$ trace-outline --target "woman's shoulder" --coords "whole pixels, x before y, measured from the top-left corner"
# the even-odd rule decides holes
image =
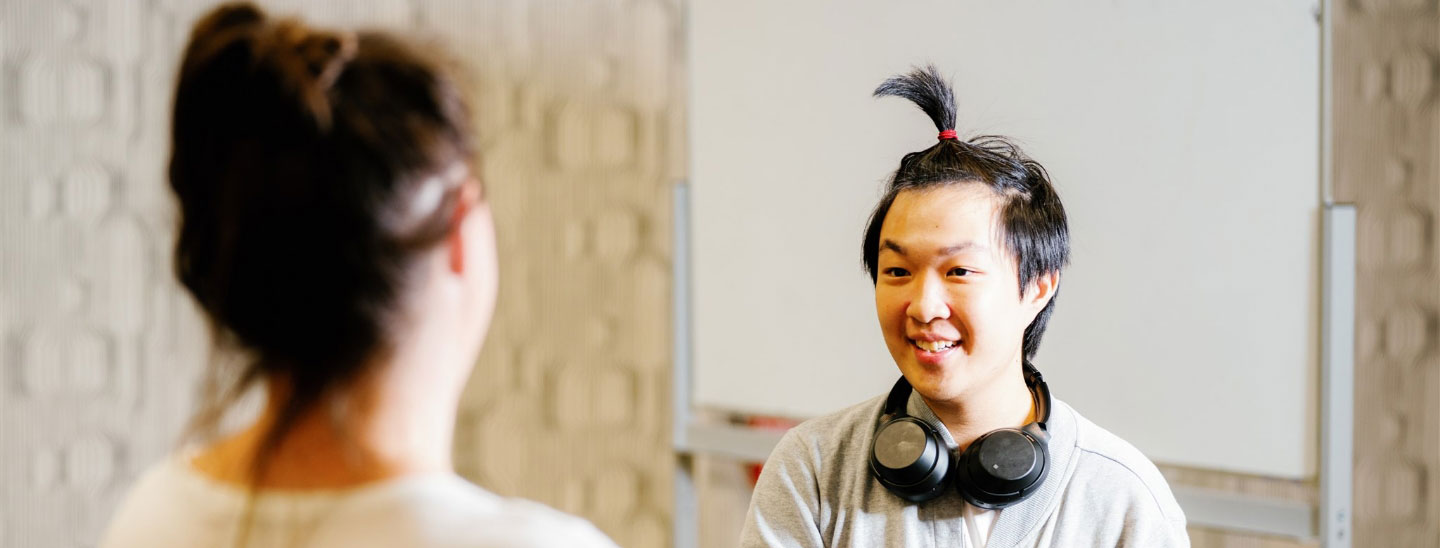
[[[205,496],[199,489],[205,481],[196,474],[186,474],[182,457],[177,453],[147,467],[126,493],[113,514],[99,545],[103,548],[127,548],[143,546],[166,547],[183,545],[178,542],[185,537],[200,533],[207,524],[207,518],[219,510],[215,505],[227,502],[212,496]]]

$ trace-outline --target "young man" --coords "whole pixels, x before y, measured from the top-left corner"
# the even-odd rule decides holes
[[[1131,445],[1090,422],[1051,394],[1031,362],[1050,316],[1068,251],[1068,231],[1063,207],[1044,169],[1004,138],[956,139],[954,100],[949,86],[932,67],[885,81],[874,94],[909,98],[929,114],[941,133],[937,145],[905,156],[870,220],[863,247],[865,266],[875,284],[876,309],[886,345],[903,376],[889,394],[802,424],[788,432],[768,460],[755,489],[742,538],[745,547],[913,546],[1188,546],[1184,516],[1158,469]]]

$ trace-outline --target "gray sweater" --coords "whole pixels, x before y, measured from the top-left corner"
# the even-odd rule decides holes
[[[787,433],[768,459],[756,485],[740,542],[743,547],[857,547],[861,546],[966,547],[963,513],[965,502],[952,486],[936,499],[915,505],[896,497],[872,478],[868,467],[869,447],[885,400],[883,396],[826,416],[806,421]],[[1189,547],[1183,514],[1164,479],[1153,464],[1131,445],[1086,419],[1056,399],[1049,423],[1051,471],[1039,490],[1027,500],[999,511],[987,542],[992,547],[1164,547]],[[936,425],[941,424],[919,395],[912,393],[907,413]],[[938,429],[953,448],[948,429]]]

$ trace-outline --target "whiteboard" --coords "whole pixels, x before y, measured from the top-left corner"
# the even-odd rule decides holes
[[[689,5],[691,190],[692,391],[696,406],[803,418],[828,413],[886,392],[899,372],[888,355],[874,314],[873,287],[861,267],[861,238],[866,219],[901,155],[933,145],[936,132],[926,116],[906,100],[870,98],[870,90],[887,77],[930,62],[954,80],[962,136],[992,133],[1010,136],[1048,168],[1070,216],[1073,263],[1063,274],[1056,311],[1036,359],[1056,396],[1162,463],[1290,478],[1313,477],[1316,461],[1319,288],[1319,30],[1313,1],[961,1],[693,0]]]

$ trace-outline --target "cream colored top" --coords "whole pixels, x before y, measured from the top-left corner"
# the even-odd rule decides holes
[[[400,547],[433,548],[589,547],[614,548],[615,544],[587,522],[534,502],[500,497],[478,487],[451,473],[402,478],[350,489],[325,491],[261,491],[253,501],[252,521],[246,546],[325,548]],[[248,499],[245,489],[213,480],[194,470],[179,454],[151,468],[134,487],[113,518],[99,546],[103,548],[234,548]]]

